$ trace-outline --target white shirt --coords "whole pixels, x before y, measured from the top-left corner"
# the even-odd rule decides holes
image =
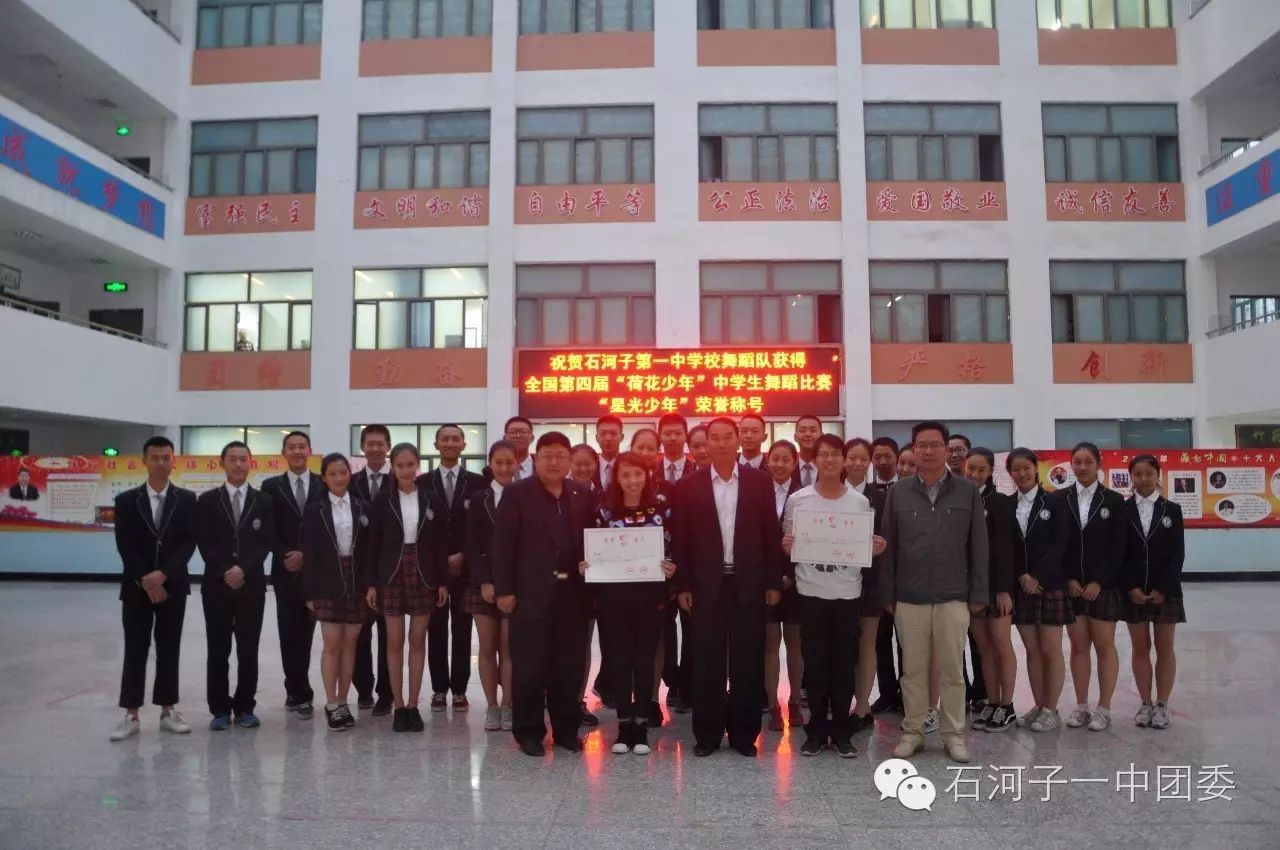
[[[494,494],[494,502],[495,508],[499,505],[504,491],[504,486],[495,480],[492,480],[490,486],[491,489]]]
[[[612,479],[613,467],[617,457],[611,460],[606,459],[601,455],[599,465],[599,475],[602,488],[608,488]]]
[[[798,467],[798,479],[802,486],[811,486],[817,482],[818,476],[818,471],[815,463],[800,460]],[[809,484],[805,485],[806,476],[805,469],[810,470]]]
[[[1078,481],[1076,484],[1079,507],[1079,521],[1082,528],[1088,521],[1091,503],[1099,485],[1099,481],[1095,479],[1094,483],[1087,488],[1082,487]]]
[[[877,474],[875,477],[875,482],[880,485],[892,485],[898,481],[898,477],[896,474],[891,478],[887,480],[881,479]]]
[[[862,583],[861,570],[839,565],[825,565],[797,562],[795,572],[797,591],[803,595],[825,599],[852,599],[861,597]],[[844,493],[836,499],[830,499],[818,493],[815,486],[802,488],[793,493],[787,503],[783,524],[784,535],[791,533],[794,526],[794,514],[799,507],[806,507],[841,514],[872,513],[870,501],[846,483]]]
[[[739,456],[739,462],[755,469],[762,469],[765,459],[765,455],[762,451],[753,458],[746,457],[745,454]]]
[[[309,471],[305,471],[300,476],[290,470],[286,472],[288,478],[289,488],[289,494],[292,498],[296,492],[298,482],[301,481],[303,489],[304,495],[309,495]]]
[[[229,502],[234,509],[236,494],[240,493],[240,505],[242,512],[247,502],[247,482],[239,487],[235,487],[228,482],[224,485],[227,492]]]
[[[407,493],[397,488],[403,524],[404,540],[406,544],[416,542],[419,517],[419,506],[418,495],[416,490]]]
[[[163,490],[157,492],[151,488],[148,483],[145,487],[149,498],[149,502],[152,513],[152,517],[158,529],[162,515],[163,505],[171,486],[167,483]]]
[[[1142,528],[1144,535],[1149,535],[1155,506],[1159,498],[1159,492],[1154,490],[1149,497],[1142,497],[1135,492],[1134,496]]]
[[[775,507],[777,515],[781,519],[784,513],[784,508],[790,492],[790,486],[791,482],[789,478],[788,480],[781,483],[774,482]]]
[[[1038,488],[1034,488],[1026,492],[1020,492],[1017,498],[1015,514],[1023,535],[1027,532],[1030,517],[1038,492]]]
[[[725,481],[713,467],[711,474],[714,498],[716,504],[722,540],[725,565],[734,565],[734,552],[733,548],[739,485],[738,465],[734,463],[729,480]]]
[[[671,481],[671,470],[674,466],[674,479],[677,483],[683,476],[686,462],[686,458],[683,455],[678,461],[673,461],[664,454],[662,457],[662,474],[663,480]]]
[[[523,480],[530,477],[534,474],[534,467],[532,455],[528,455],[518,466],[517,471],[516,480]]]
[[[341,558],[352,556],[354,530],[350,494],[344,494],[341,498],[329,492],[329,497],[334,524],[335,534]]]
[[[867,485],[868,487],[868,483],[865,478],[860,484],[856,485],[849,485],[854,491],[860,495],[865,496]]]
[[[371,467],[366,467],[364,473],[368,480],[370,494],[375,495],[373,487],[375,475],[381,475],[382,479],[377,492],[382,492],[382,489],[386,487],[391,480],[391,466],[388,461],[382,468],[376,470]]]

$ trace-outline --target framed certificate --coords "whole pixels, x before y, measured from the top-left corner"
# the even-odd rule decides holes
[[[656,582],[665,580],[661,565],[663,558],[663,529],[659,527],[584,529],[584,553],[588,567],[584,580],[589,583]]]
[[[845,513],[826,511],[806,506],[797,508],[794,513],[792,533],[795,539],[791,555],[793,562],[840,565],[854,568],[871,567],[874,513]]]

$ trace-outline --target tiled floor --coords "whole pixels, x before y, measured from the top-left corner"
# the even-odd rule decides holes
[[[362,718],[353,732],[332,736],[321,721],[285,716],[273,608],[269,603],[262,647],[261,730],[209,733],[203,701],[203,623],[197,599],[189,606],[183,650],[184,709],[195,730],[189,737],[161,736],[155,708],[144,711],[142,736],[112,745],[121,648],[116,591],[107,585],[0,584],[0,709],[0,848],[529,847],[862,847],[1090,846],[1231,848],[1276,847],[1280,813],[1280,748],[1275,738],[1280,692],[1280,584],[1190,585],[1187,606],[1192,621],[1179,631],[1179,672],[1172,729],[1139,730],[1130,721],[1138,700],[1128,672],[1128,639],[1121,625],[1121,677],[1112,730],[970,734],[973,766],[956,785],[934,737],[916,767],[937,786],[932,811],[912,811],[876,792],[871,775],[898,739],[895,716],[858,737],[859,759],[798,756],[800,733],[764,733],[760,756],[752,761],[725,750],[708,759],[693,759],[687,714],[663,727],[651,757],[610,755],[613,715],[606,711],[583,756],[555,752],[538,761],[517,753],[509,734],[482,732],[483,696],[473,675],[470,714],[427,714],[427,735],[393,735],[388,718]],[[1201,768],[1227,764],[1233,800],[1200,801],[1209,791]],[[1022,766],[1022,800],[1014,802],[992,777]],[[1117,774],[1132,765],[1149,790],[1117,791]],[[1159,767],[1191,769],[1190,784],[1157,781]],[[1158,799],[1157,787],[1190,794],[1192,800]]]

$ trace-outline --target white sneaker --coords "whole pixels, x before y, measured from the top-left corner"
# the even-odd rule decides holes
[[[114,742],[122,741],[139,734],[140,730],[140,724],[138,718],[130,714],[126,713],[125,717],[113,731],[110,736],[110,740]]]
[[[1046,708],[1041,708],[1035,720],[1031,723],[1030,728],[1032,732],[1048,732],[1059,728],[1062,724],[1060,714],[1056,711],[1050,710]]]
[[[504,731],[513,731],[513,709],[509,706],[503,706],[501,709],[501,729]]]
[[[984,730],[988,723],[991,719],[995,712],[995,706],[988,702],[975,717],[971,724],[971,729],[978,730]]]
[[[163,714],[160,720],[160,730],[178,734],[187,734],[191,732],[191,728],[183,719],[181,715],[176,709],[172,709],[167,714]]]
[[[923,724],[923,732],[926,734],[931,734],[938,731],[940,724],[939,710],[934,707],[930,707],[927,712],[925,720]]]
[[[944,743],[944,749],[947,755],[952,761],[963,764],[968,763],[971,759],[964,740],[959,739]]]
[[[1017,721],[1017,725],[1022,728],[1031,728],[1034,722],[1043,710],[1042,708],[1037,706],[1020,716]]]
[[[1088,709],[1077,707],[1070,712],[1065,722],[1066,727],[1077,728],[1088,725],[1091,721],[1091,715]]]
[[[484,731],[499,731],[502,727],[502,710],[500,706],[490,706],[486,709],[484,727]]]
[[[1140,707],[1135,715],[1134,719],[1135,727],[1144,728],[1151,726],[1153,708],[1151,704],[1143,703]]]
[[[1111,714],[1109,709],[1099,706],[1093,711],[1088,728],[1091,731],[1103,731],[1109,728],[1111,724]]]
[[[926,748],[923,739],[917,737],[912,735],[908,735],[903,737],[900,742],[893,751],[893,757],[897,759],[908,759],[921,752]]]
[[[1166,729],[1170,724],[1170,718],[1167,706],[1164,702],[1158,701],[1155,705],[1152,711],[1150,725],[1154,729]]]

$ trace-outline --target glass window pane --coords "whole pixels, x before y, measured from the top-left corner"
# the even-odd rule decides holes
[[[756,156],[757,166],[756,179],[763,181],[776,182],[782,179],[781,174],[781,157],[779,139],[775,136],[761,136],[756,139]]]
[[[702,134],[732,133],[736,132],[757,133],[765,131],[765,107],[758,105],[715,105],[700,107],[699,130]]]
[[[378,308],[377,304],[357,303],[355,307],[355,350],[371,350],[377,348],[377,314]]]
[[[1118,2],[1121,7],[1121,13],[1123,19],[1125,0],[1092,0],[1092,26],[1096,29],[1113,29],[1116,24],[1115,7]],[[1140,3],[1144,0],[1128,0],[1132,3]],[[1127,26],[1132,26],[1132,24],[1121,24]]]
[[[774,0],[753,0],[753,17],[754,29],[761,30],[775,29],[775,15]]]
[[[267,153],[267,192],[273,194],[284,194],[294,191],[293,167],[294,161],[294,152],[290,150],[272,150]]]
[[[892,342],[892,310],[893,302],[891,297],[884,295],[871,295],[871,326],[873,343],[887,343]]]
[[[315,193],[316,167],[316,150],[313,148],[300,150],[296,153],[296,173],[294,190],[300,193]]]
[[[240,273],[206,273],[202,274],[188,274],[186,281],[186,303],[238,302],[246,299],[248,288],[248,275]]]
[[[312,300],[313,276],[311,271],[297,271],[295,272],[260,272],[252,274],[249,279],[250,301],[308,301]]]
[[[287,302],[266,304],[262,305],[260,323],[260,338],[259,351],[266,351],[289,350],[289,330],[288,326],[290,306]]]
[[[701,267],[701,287],[704,292],[733,291],[765,291],[768,287],[768,267],[764,264],[742,263],[704,263]]]
[[[257,305],[241,304],[235,306],[237,311],[235,351],[254,351],[259,350],[259,309]]]
[[[1125,181],[1144,182],[1154,182],[1156,178],[1156,172],[1153,140],[1149,137],[1124,137],[1122,141],[1124,156],[1124,177]]]
[[[465,302],[464,323],[464,346],[470,348],[478,348],[487,347],[487,302],[482,299],[469,299]]]
[[[1176,137],[1160,137],[1156,139],[1157,151],[1157,179],[1161,181],[1179,181],[1178,141]]]
[[[413,184],[415,188],[436,188],[435,165],[435,147],[431,145],[421,145],[414,148],[414,167]]]
[[[1056,343],[1065,343],[1074,341],[1072,330],[1072,296],[1057,295],[1051,297],[1052,342]]]
[[[1108,342],[1128,342],[1133,338],[1130,326],[1130,310],[1129,299],[1124,296],[1107,296],[1107,320]]]
[[[1074,297],[1075,313],[1074,329],[1076,342],[1101,342],[1106,340],[1103,312],[1103,296],[1097,295],[1078,295]]]
[[[760,325],[759,338],[761,342],[770,344],[783,342],[781,299],[774,297],[763,297],[758,300]]]
[[[1136,295],[1131,298],[1132,320],[1132,340],[1140,342],[1158,342],[1164,340],[1164,325],[1161,313],[1161,296],[1153,295]]]
[[[721,23],[721,29],[750,29],[750,11],[749,0],[723,0]]]
[[[418,269],[384,269],[380,270],[355,270],[355,298],[361,300],[391,298],[416,298],[422,294],[421,274]]]
[[[359,138],[362,143],[371,145],[376,144],[413,142],[422,141],[425,137],[426,120],[422,114],[406,115],[368,116],[360,119]]]
[[[553,293],[577,293],[582,291],[584,283],[584,271],[582,266],[558,265],[532,265],[516,267],[516,292],[522,295],[533,295]]]
[[[1059,292],[1080,291],[1109,291],[1115,289],[1115,267],[1112,263],[1098,262],[1059,262],[1050,263],[1050,279],[1051,291]]]
[[[243,427],[191,426],[182,428],[182,453],[189,455],[201,455],[218,456],[227,443],[234,441],[243,441],[246,435]],[[278,441],[274,448],[279,449]]]
[[[575,30],[573,24],[574,12],[574,0],[543,0],[545,12],[545,25],[542,32],[549,33],[571,33]]]
[[[923,163],[923,180],[938,181],[945,179],[944,158],[944,146],[942,137],[936,136],[928,136],[921,139],[921,148]]]
[[[599,31],[597,24],[596,15],[597,0],[577,0],[577,32],[588,32],[593,33]]]
[[[838,293],[840,289],[840,269],[838,263],[812,262],[814,263],[781,263],[773,266],[773,286],[775,290],[789,293],[810,292],[827,292]]]
[[[1009,343],[1008,312],[1008,297],[1000,295],[989,295],[984,298],[986,323],[986,341],[993,343]]]
[[[720,298],[702,298],[701,303],[701,336],[700,340],[702,344],[717,344],[723,342],[722,329],[722,302]]]
[[[983,342],[983,297],[978,295],[951,295],[950,300],[951,324],[951,342]]]
[[[518,142],[518,184],[523,185],[536,185],[538,181],[538,161],[539,143],[530,141]]]
[[[1068,137],[1069,179],[1073,181],[1093,181],[1098,179],[1097,140],[1093,137]]]
[[[378,304],[378,348],[383,349],[402,349],[407,347],[407,328],[408,302],[389,301]]]
[[[192,151],[202,151],[233,148],[238,149],[253,145],[254,125],[250,122],[207,122],[192,124]]]
[[[887,139],[883,136],[867,136],[865,140],[866,164],[866,179],[872,181],[881,181],[888,179],[887,162]]]
[[[415,37],[414,20],[416,0],[387,0],[387,39],[406,39]]]
[[[924,133],[930,130],[929,107],[921,105],[880,103],[865,105],[864,110],[865,132],[870,133]]]
[[[653,130],[653,110],[649,107],[595,107],[586,109],[586,134],[591,135],[614,135],[651,134]]]
[[[1115,264],[1120,290],[1153,290],[1179,292],[1184,291],[1183,267],[1180,262],[1127,262]]]
[[[1176,107],[1171,105],[1127,104],[1110,108],[1113,131],[1120,134],[1131,133],[1163,134],[1176,135],[1178,131],[1177,114]]]
[[[622,344],[630,342],[628,331],[628,298],[605,298],[598,300],[600,315],[599,342],[603,344]]]
[[[440,300],[435,303],[435,317],[434,344],[436,348],[461,348],[465,346],[464,313],[465,302],[461,300]]]
[[[531,299],[521,299],[516,301],[516,327],[517,345],[527,346],[541,344],[540,327],[540,312],[538,302]]]
[[[244,181],[243,192],[247,195],[264,193],[264,153],[255,151],[246,153],[244,157]]]
[[[383,172],[381,189],[407,189],[411,184],[410,172],[411,166],[411,149],[407,146],[388,146],[383,149]]]
[[[1100,140],[1101,157],[1100,170],[1100,180],[1107,182],[1118,182],[1124,179],[1123,174],[1121,148],[1120,139],[1113,137],[1105,137]]]
[[[566,140],[542,142],[543,183],[551,185],[571,184],[571,167],[570,142]]]
[[[541,17],[541,1],[533,2],[533,0],[522,0],[519,4],[519,34],[535,34],[541,31],[540,21]]]
[[[1046,182],[1063,182],[1067,181],[1066,166],[1066,150],[1065,139],[1058,137],[1046,137],[1044,141],[1044,147],[1046,178]]]
[[[578,344],[594,344],[602,341],[598,336],[596,311],[598,302],[594,299],[575,299],[574,304],[575,325],[574,330]]]
[[[240,176],[239,169],[241,156],[236,153],[223,153],[214,155],[214,194],[218,196],[228,196],[240,194]]]
[[[629,181],[629,142],[625,139],[602,139],[600,143],[600,180],[604,183],[623,183]]]
[[[977,166],[977,139],[969,136],[951,136],[946,139],[947,157],[947,179],[961,181],[974,181],[979,180]]]
[[[837,159],[836,138],[827,136],[819,136],[814,139],[815,157],[813,179],[821,181],[830,180],[836,180],[838,172]]]
[[[219,304],[208,307],[206,351],[228,352],[234,350],[236,337],[236,304]]]
[[[363,13],[363,40],[368,41],[381,40],[385,38],[385,0],[364,0]]]
[[[1089,24],[1089,12],[1090,0],[1060,0],[1059,4],[1062,28],[1087,28]]]
[[[871,290],[891,293],[907,290],[930,290],[935,288],[935,267],[932,263],[922,262],[871,262],[870,267]]]
[[[316,145],[317,121],[313,117],[303,119],[287,119],[267,120],[256,122],[256,131],[259,144],[266,147],[281,146],[312,146]]]
[[[938,28],[938,21],[936,15],[936,8],[935,4],[938,0],[915,0],[914,4],[915,8],[915,24],[916,28]]]
[[[467,0],[443,0],[442,4],[443,8],[441,19],[441,37],[460,37],[467,36],[469,26]]]
[[[1131,449],[1169,449],[1190,448],[1192,444],[1191,421],[1184,419],[1144,419],[1142,420],[1123,420],[1119,423],[1121,432],[1122,448]]]
[[[274,8],[274,28],[273,32],[274,44],[279,45],[291,45],[299,43],[300,31],[300,9],[298,3],[275,3]]]
[[[322,2],[306,2],[303,8],[302,31],[302,40],[304,44],[320,44],[322,33]]]
[[[220,16],[218,8],[201,8],[198,15],[198,49],[207,49],[219,47],[219,30]]]
[[[1147,0],[1148,4],[1149,22],[1149,27],[1167,27],[1171,26],[1169,4],[1168,0]],[[1188,434],[1188,446],[1190,438]]]
[[[1164,303],[1165,315],[1164,342],[1179,343],[1186,342],[1188,338],[1186,316],[1186,300],[1184,296],[1164,296]]]
[[[894,305],[892,309],[894,317],[896,342],[920,342],[927,341],[926,322],[926,295],[894,295],[893,300]]]
[[[834,106],[822,104],[803,104],[801,105],[781,105],[771,106],[768,111],[769,129],[774,132],[783,133],[801,133],[836,132],[836,115]]]
[[[807,14],[807,3],[803,0],[779,0],[779,24],[781,28],[800,29],[809,28],[810,20]]]
[[[424,269],[425,282],[424,295],[436,298],[483,296],[487,294],[487,270],[480,267],[445,267]]]
[[[560,109],[520,109],[517,115],[517,137],[523,139],[546,137],[576,136],[584,133],[584,111],[580,109],[564,108]]]
[[[632,179],[638,183],[650,183],[654,181],[653,149],[653,141],[649,139],[636,139],[631,142],[632,172]]]
[[[753,160],[753,139],[749,137],[729,137],[724,140],[725,160],[725,179],[729,181],[747,181],[755,179],[752,168]]]
[[[187,308],[186,313],[185,338],[185,351],[205,351],[205,336],[206,308],[197,306]]]
[[[940,23],[943,28],[967,28],[969,23],[969,17],[968,0],[940,0],[941,19]]]
[[[891,164],[890,179],[899,181],[919,179],[919,168],[918,159],[919,137],[913,136],[893,136],[890,140]]]
[[[981,262],[948,261],[939,264],[939,273],[941,288],[945,290],[961,291],[968,290],[991,291],[1004,291],[1007,287],[1006,265],[1002,262]]]
[[[438,153],[439,159],[437,179],[439,187],[461,187],[466,185],[466,173],[467,157],[466,144],[443,144],[438,146]]]
[[[815,341],[816,331],[815,306],[815,298],[810,295],[792,295],[784,297],[786,317],[786,327],[785,338],[788,343],[806,343]]]
[[[270,27],[271,7],[267,5],[257,5],[252,7],[250,15],[250,29],[249,42],[250,46],[265,46],[269,44],[271,34]]]
[[[789,180],[806,181],[811,179],[812,167],[811,138],[807,136],[789,136],[783,138],[783,180]]]
[[[1081,442],[1091,442],[1103,449],[1116,449],[1121,448],[1120,432],[1121,428],[1120,422],[1113,420],[1057,420],[1055,424],[1055,439],[1058,448],[1068,450]]]
[[[751,296],[729,296],[728,301],[728,344],[748,344],[754,341],[755,333],[756,298]]]
[[[190,193],[192,197],[209,196],[211,187],[211,172],[212,168],[211,157],[206,154],[197,154],[192,157],[192,171]]]
[[[485,143],[473,143],[468,146],[469,162],[469,173],[466,185],[472,187],[489,187],[489,145]]]
[[[409,303],[409,329],[408,348],[427,348],[432,347],[432,334],[433,302],[427,301],[417,301]]]
[[[883,24],[884,28],[901,28],[906,29],[913,28],[913,0],[883,0],[883,13],[884,17]]]
[[[994,0],[972,0],[972,19],[974,28],[994,28],[994,15],[993,4]]]
[[[541,301],[542,317],[542,334],[541,345],[567,345],[574,341],[570,332],[570,310],[572,302],[566,299],[546,299]]]
[[[653,293],[655,285],[654,278],[655,273],[654,266],[645,264],[611,264],[587,266],[587,288],[590,293]]]
[[[1050,104],[1042,107],[1043,130],[1046,135],[1060,134],[1065,135],[1089,133],[1101,134],[1108,132],[1107,107],[1100,105],[1065,104]]]
[[[221,47],[244,47],[246,42],[249,10],[249,6],[227,6],[222,9],[222,18]]]
[[[654,4],[655,0],[631,0],[632,12],[632,31],[653,31]]]

